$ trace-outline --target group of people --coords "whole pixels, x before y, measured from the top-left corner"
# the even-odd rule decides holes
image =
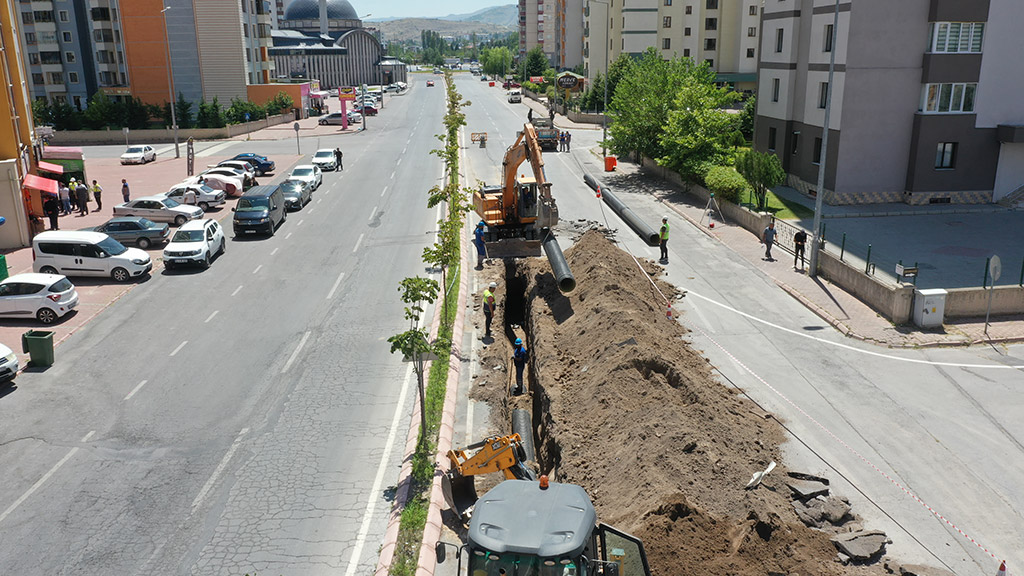
[[[558,140],[558,152],[565,152],[569,151],[572,137],[568,131],[564,131],[559,133]]]
[[[793,236],[794,250],[794,268],[804,269],[805,261],[805,248],[807,240],[807,236],[806,232],[802,230],[798,230]],[[768,225],[763,231],[761,237],[761,244],[765,246],[765,256],[764,260],[771,262],[775,261],[771,254],[771,250],[775,242],[777,231],[775,230],[774,221],[770,221]]]
[[[97,211],[102,209],[102,188],[95,179],[91,186],[73,177],[68,182],[60,185],[56,195],[50,194],[43,204],[44,215],[49,218],[51,231],[59,229],[58,222],[58,217],[62,215],[69,215],[77,210],[80,217],[89,213],[89,202],[94,200],[97,205]]]
[[[516,378],[516,388],[512,391],[514,395],[520,395],[525,391],[524,384],[524,374],[525,368],[529,360],[529,352],[522,338],[516,338],[513,347],[513,354],[511,358],[513,364],[515,368]],[[491,338],[491,325],[496,308],[496,302],[494,293],[497,288],[497,282],[490,282],[487,288],[483,291],[481,304],[485,317],[485,339]]]

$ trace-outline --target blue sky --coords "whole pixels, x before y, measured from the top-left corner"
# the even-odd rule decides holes
[[[488,7],[515,4],[515,0],[443,0],[439,2],[435,2],[420,0],[349,0],[359,14],[372,13],[371,19],[393,17],[440,17],[455,14],[471,13]]]

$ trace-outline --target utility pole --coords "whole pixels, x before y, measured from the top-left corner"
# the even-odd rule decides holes
[[[820,235],[827,160],[831,105],[835,64],[835,56],[837,49],[839,4],[840,0],[836,0],[834,8],[834,14],[829,67],[825,99],[824,121],[820,153],[820,159],[817,182],[817,190],[815,202],[810,259],[808,274],[812,277],[817,276],[818,261],[821,242]]]
[[[180,158],[180,153],[178,131],[178,127],[176,119],[176,101],[174,94],[171,55],[166,13],[171,7],[166,5],[161,11],[165,32],[165,36],[167,56],[167,69],[169,96],[169,100],[171,112],[172,125],[174,133],[175,153],[175,158]]]

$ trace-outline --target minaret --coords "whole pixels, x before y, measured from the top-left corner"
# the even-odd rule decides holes
[[[327,35],[328,31],[327,0],[319,0],[320,31],[321,35]]]

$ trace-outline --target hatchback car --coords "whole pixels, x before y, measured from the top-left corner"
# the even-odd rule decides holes
[[[233,160],[239,160],[246,161],[254,165],[258,174],[261,176],[274,171],[275,169],[275,163],[264,156],[251,153],[242,153],[233,157]]]
[[[120,157],[120,162],[122,165],[131,164],[144,164],[151,161],[155,161],[156,157],[156,152],[150,145],[143,145],[141,146],[130,146]]]
[[[288,178],[307,181],[313,190],[318,189],[322,182],[322,173],[320,168],[315,165],[301,165],[294,168]]]
[[[343,124],[344,115],[339,112],[334,112],[323,116],[319,119],[318,123],[321,125],[339,125]]]
[[[348,111],[347,114],[349,123],[358,123],[362,122],[363,117],[359,112],[353,111]]]
[[[376,116],[378,113],[378,108],[374,105],[368,103],[356,108],[356,111],[363,115],[370,116]]]
[[[335,171],[337,168],[337,158],[333,149],[319,149],[313,156],[312,163],[323,171]]]
[[[226,200],[226,193],[220,190],[216,190],[204,184],[187,184],[184,183],[173,186],[165,195],[181,204],[199,206],[205,213],[212,207],[223,205]]]
[[[0,343],[0,383],[5,383],[14,379],[18,373],[19,367],[17,356],[11,349]]]
[[[433,87],[435,84],[433,80],[427,80],[426,82],[426,86],[429,87]]]
[[[281,183],[280,187],[284,195],[286,207],[291,210],[300,210],[311,200],[311,196],[313,191],[309,181],[294,179],[290,179]]]
[[[25,273],[18,274],[0,282],[0,315],[18,318],[35,318],[43,324],[51,324],[74,309],[80,300],[74,285],[65,276],[57,274]]]
[[[247,161],[235,160],[227,160],[218,164],[216,168],[230,167],[243,171],[242,173],[251,181],[257,176],[257,172],[253,164]]]
[[[203,219],[188,222],[176,231],[170,242],[163,251],[164,263],[168,270],[181,265],[199,264],[204,268],[209,268],[215,255],[222,255],[226,250],[226,242],[222,228],[218,222],[212,219]]]
[[[154,244],[162,243],[167,240],[170,234],[168,223],[159,224],[143,217],[116,217],[96,227],[84,229],[84,230],[104,233],[123,244],[133,244],[142,249],[147,249]]]
[[[171,222],[178,226],[184,225],[187,221],[203,217],[203,211],[199,207],[183,205],[165,195],[156,195],[154,196],[144,197],[114,206],[113,211],[114,215],[129,216],[141,216],[154,221]]]

